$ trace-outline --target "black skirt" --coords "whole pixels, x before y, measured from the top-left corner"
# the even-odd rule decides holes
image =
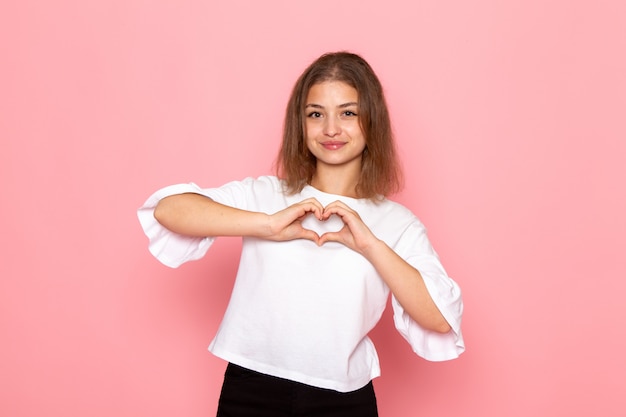
[[[226,370],[218,406],[217,417],[354,417],[378,417],[376,399],[372,382],[355,391],[344,393],[332,390],[319,388],[296,382],[263,374],[229,363]]]

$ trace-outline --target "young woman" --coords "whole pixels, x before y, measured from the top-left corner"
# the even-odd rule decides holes
[[[243,179],[216,188],[202,189],[193,184],[172,185],[153,194],[139,211],[139,219],[150,240],[150,250],[161,262],[172,267],[203,256],[217,236],[241,236],[243,240],[241,259],[231,300],[209,351],[229,362],[218,407],[218,416],[377,416],[377,407],[371,380],[381,374],[376,350],[367,335],[380,319],[391,291],[395,326],[419,356],[436,361],[456,358],[464,349],[461,329],[462,301],[459,287],[447,275],[427,237],[423,224],[406,208],[385,198],[399,190],[400,178],[388,112],[380,82],[367,62],[357,55],[341,52],[322,55],[298,79],[288,103],[277,175]]]

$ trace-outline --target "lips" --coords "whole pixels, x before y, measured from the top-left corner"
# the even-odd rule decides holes
[[[347,142],[337,141],[326,141],[321,143],[322,146],[326,149],[331,150],[335,150],[339,149],[344,146]]]

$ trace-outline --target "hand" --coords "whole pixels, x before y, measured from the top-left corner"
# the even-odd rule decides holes
[[[317,233],[302,226],[302,222],[306,216],[313,215],[318,219],[322,220],[324,208],[315,198],[309,198],[286,208],[269,216],[268,230],[268,234],[262,237],[266,239],[276,241],[285,241],[299,239],[305,239],[310,240],[319,245],[319,237]]]
[[[344,203],[340,201],[335,201],[324,208],[322,215],[322,220],[326,220],[333,214],[339,216],[345,225],[337,232],[328,232],[323,234],[318,241],[318,245],[322,245],[327,242],[338,242],[363,255],[373,245],[379,242],[377,238],[365,224],[357,213]]]

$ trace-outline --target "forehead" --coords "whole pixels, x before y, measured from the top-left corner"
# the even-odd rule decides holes
[[[306,99],[306,103],[315,102],[326,102],[330,104],[344,104],[350,102],[358,103],[358,93],[356,89],[345,82],[339,81],[325,81],[314,84],[309,90]]]

